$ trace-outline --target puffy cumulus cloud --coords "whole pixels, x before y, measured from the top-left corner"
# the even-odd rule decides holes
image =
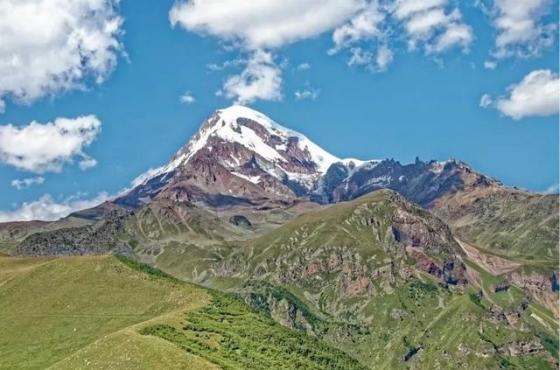
[[[177,0],[169,12],[169,18],[172,25],[203,35],[210,35],[228,43],[230,50],[240,50],[250,56],[244,71],[227,79],[221,91],[224,96],[235,99],[239,102],[250,102],[257,99],[270,100],[279,100],[281,95],[279,90],[282,80],[282,71],[271,58],[265,62],[258,62],[262,54],[277,53],[277,49],[297,41],[307,39],[326,32],[332,32],[333,47],[327,52],[332,55],[344,51],[348,54],[348,64],[364,66],[371,71],[385,71],[394,58],[392,42],[403,38],[394,30],[405,31],[411,50],[421,44],[429,54],[440,53],[457,46],[467,49],[473,37],[471,28],[464,23],[459,8],[449,6],[448,0],[290,0],[283,1],[271,0],[244,1],[240,0]],[[222,70],[225,65],[209,65],[214,70]],[[239,59],[235,59],[231,62],[239,63]]]
[[[39,185],[44,183],[45,179],[42,177],[32,177],[34,178],[16,179],[12,180],[11,185],[17,189],[17,190],[21,190],[26,189],[32,186],[33,185]]]
[[[122,49],[119,37],[123,20],[118,13],[118,0],[1,0],[0,5],[0,111],[4,106],[3,98],[10,98],[18,102],[29,103],[39,98],[83,86],[85,80],[91,78],[100,84],[117,65],[118,54]]]
[[[371,2],[368,6],[358,13],[346,23],[335,29],[332,36],[334,46],[332,50],[335,51],[345,48],[362,40],[373,39],[377,38],[383,35],[383,34],[379,27],[385,16],[380,9],[377,2]]]
[[[219,93],[230,99],[235,99],[236,103],[243,104],[250,103],[258,99],[276,101],[281,100],[282,96],[281,92],[282,80],[280,67],[274,61],[273,55],[269,52],[258,50],[253,52],[246,62],[246,66],[240,74],[229,76],[224,84],[223,88]]]
[[[458,47],[467,48],[472,41],[473,37],[472,29],[462,21],[462,15],[458,8],[448,9],[449,5],[447,0],[398,0],[393,4],[392,14],[395,19],[401,22],[408,36],[410,49],[415,49],[422,44],[427,53],[441,53],[453,47]]]
[[[27,125],[19,127],[11,124],[5,125],[0,125],[0,162],[13,166],[19,169],[37,173],[54,172],[60,172],[64,164],[73,162],[74,159],[79,159],[79,164],[82,169],[86,169],[96,165],[96,161],[83,153],[84,148],[90,145],[101,131],[101,122],[93,115],[70,118],[57,118],[54,122],[42,123],[34,121]]]
[[[223,0],[179,0],[172,7],[169,14],[171,24],[199,34],[210,35],[229,42],[236,48],[248,53],[249,57],[245,63],[245,69],[239,74],[231,76],[226,80],[220,92],[227,98],[235,99],[237,103],[250,103],[258,99],[276,101],[281,99],[282,70],[275,62],[271,53],[274,49],[333,30],[352,17],[367,4],[367,0],[288,0],[284,1],[268,0],[245,1]],[[213,65],[216,69],[220,69],[220,65]]]
[[[523,78],[521,82],[509,86],[507,95],[494,98],[487,94],[482,96],[480,105],[485,108],[492,107],[497,109],[505,115],[517,120],[525,117],[538,116],[548,116],[558,114],[560,101],[560,82],[558,74],[554,73],[549,70],[537,70],[531,72]]]
[[[493,8],[490,12],[493,18],[493,23],[498,32],[495,43],[496,45],[495,56],[499,58],[515,55],[523,57],[536,56],[540,54],[542,50],[554,44],[557,27],[556,23],[545,23],[542,18],[551,12],[552,6],[552,0],[495,0]]]
[[[29,202],[24,202],[19,208],[8,211],[0,211],[0,222],[23,221],[41,220],[42,221],[53,221],[67,216],[73,212],[96,206],[111,198],[105,193],[101,193],[92,199],[84,199],[80,194],[58,201],[54,199],[51,195],[46,194],[37,200]]]
[[[252,1],[236,0],[192,0],[188,1],[180,0],[175,3],[169,13],[170,21],[174,26],[178,25],[190,31],[215,36],[222,39],[240,43],[248,49],[267,49],[280,47],[294,42],[312,37],[333,29],[351,17],[364,6],[366,0],[286,0],[282,1],[272,0],[256,0]]]

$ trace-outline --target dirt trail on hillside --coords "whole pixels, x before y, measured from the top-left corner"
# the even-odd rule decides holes
[[[513,271],[517,269],[522,264],[515,262],[496,256],[484,253],[479,250],[473,246],[467,243],[456,238],[456,240],[462,249],[468,257],[482,267],[487,271],[492,274],[496,276],[508,273]]]

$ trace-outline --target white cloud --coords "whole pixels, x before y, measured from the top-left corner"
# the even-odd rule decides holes
[[[12,186],[16,188],[17,190],[21,190],[26,189],[33,185],[39,185],[44,183],[45,179],[42,177],[32,177],[34,178],[16,179],[12,180],[11,185]]]
[[[463,23],[461,13],[458,8],[448,9],[448,0],[397,0],[393,9],[393,17],[402,23],[409,37],[409,48],[413,50],[422,45],[427,53],[440,53],[456,46],[466,49],[470,44],[473,38],[472,31],[470,27]]]
[[[56,201],[51,195],[46,194],[37,200],[23,203],[19,208],[11,211],[0,211],[0,222],[23,221],[41,220],[44,221],[53,221],[67,216],[73,212],[96,206],[111,198],[105,193],[101,193],[92,199],[82,199],[81,195],[72,196],[60,201]]]
[[[220,71],[224,70],[228,68],[237,67],[244,64],[245,60],[241,58],[235,58],[237,59],[227,60],[221,64],[215,63],[213,63],[207,64],[207,68],[212,71]]]
[[[311,65],[310,64],[306,62],[307,63],[302,63],[297,66],[296,69],[299,71],[309,70],[311,67]]]
[[[343,49],[348,49],[350,53],[348,65],[358,65],[363,66],[372,71],[385,71],[393,59],[393,53],[387,44],[388,32],[385,28],[384,22],[386,19],[386,9],[380,6],[377,1],[372,1],[346,23],[336,29],[333,33],[332,37],[334,46],[327,52],[332,55]]]
[[[177,0],[170,11],[169,16],[171,24],[199,34],[214,36],[231,43],[233,47],[249,53],[245,68],[240,74],[231,76],[225,82],[220,93],[230,99],[235,99],[237,103],[250,103],[258,99],[276,101],[281,99],[282,70],[275,62],[270,51],[294,42],[310,38],[334,29],[352,17],[367,5],[367,0],[286,0],[281,2],[276,0],[243,1],[239,0],[210,0],[206,1],[186,0]],[[224,69],[219,65],[212,64],[208,67],[215,70]]]
[[[320,91],[321,90],[310,88],[306,88],[301,90],[296,90],[294,93],[295,98],[298,100],[316,100],[319,95]]]
[[[350,49],[351,55],[348,61],[349,66],[355,65],[359,65],[364,66],[370,70],[376,72],[381,72],[385,71],[393,60],[393,54],[391,50],[385,45],[379,45],[375,53],[371,51],[364,49],[360,47],[355,47]]]
[[[493,98],[486,94],[481,98],[481,106],[486,107],[494,107],[505,115],[517,120],[525,117],[538,116],[548,116],[558,114],[560,101],[560,82],[558,74],[554,73],[549,70],[537,70],[531,72],[524,77],[522,81],[507,88],[508,95]]]
[[[190,91],[186,91],[180,98],[180,101],[181,103],[189,105],[194,103],[196,99],[194,97]]]
[[[1,0],[0,5],[0,99],[8,97],[18,102],[29,103],[39,98],[76,88],[82,88],[86,80],[92,78],[99,84],[109,75],[117,63],[118,53],[123,50],[119,38],[121,32],[122,18],[117,14],[118,0]]]
[[[383,34],[379,27],[385,16],[378,7],[377,2],[372,2],[367,7],[357,14],[346,23],[336,29],[333,33],[332,37],[334,44],[333,51],[337,51],[343,48],[346,48],[360,41],[365,40],[378,38]]]
[[[78,166],[79,164],[80,169],[84,171],[86,170],[94,167],[97,166],[98,162],[93,158],[83,155],[83,159],[79,161]]]
[[[525,57],[539,55],[543,49],[553,45],[557,29],[556,24],[552,23],[547,24],[542,21],[543,16],[549,14],[552,8],[552,0],[495,0],[492,12],[494,25],[498,32],[495,43],[496,43],[495,56],[499,58],[515,55]]]
[[[344,24],[338,27],[333,33],[333,48],[329,49],[329,54],[334,54],[344,49],[348,49],[350,53],[348,65],[362,65],[373,72],[385,71],[394,58],[393,50],[393,43],[403,39],[407,41],[409,50],[414,50],[422,46],[427,54],[438,54],[446,51],[454,47],[460,47],[466,51],[473,38],[472,29],[463,22],[461,13],[458,8],[449,6],[448,0],[399,0],[391,2],[372,0]],[[396,32],[404,29],[404,37]]]
[[[286,0],[282,1],[270,0],[243,1],[225,0],[187,1],[179,0],[173,6],[169,15],[170,21],[173,26],[178,25],[190,31],[215,36],[222,39],[234,42],[240,42],[246,49],[267,49],[280,47],[294,42],[312,37],[335,28],[350,18],[358,11],[364,7],[366,0]]]
[[[72,119],[64,118],[57,118],[54,122],[40,123],[34,121],[25,126],[19,127],[11,124],[5,125],[0,125],[0,162],[13,166],[19,169],[37,173],[54,172],[60,172],[64,164],[73,162],[74,158],[79,158],[82,169],[86,169],[96,164],[95,160],[84,154],[83,149],[91,144],[101,131],[101,123],[94,115],[88,115]]]
[[[281,100],[282,96],[281,91],[282,82],[281,73],[281,69],[275,64],[274,59],[271,53],[261,50],[257,50],[251,54],[244,69],[240,74],[229,76],[224,85],[220,93],[231,99],[235,99],[236,103],[243,104],[250,103],[258,99],[276,101]]]
[[[280,92],[270,86],[280,86],[282,81],[281,69],[273,62],[253,63],[259,53],[266,54],[297,41],[307,39],[332,30],[333,47],[327,52],[332,55],[343,50],[349,52],[349,65],[362,65],[373,71],[385,71],[394,58],[391,38],[402,39],[394,31],[394,26],[402,24],[410,47],[423,46],[427,54],[437,54],[457,46],[467,50],[473,38],[472,29],[462,21],[462,16],[457,7],[451,7],[448,0],[294,0],[279,1],[271,0],[244,1],[239,0],[177,0],[169,12],[169,19],[171,24],[199,34],[213,36],[227,42],[229,50],[240,50],[250,55],[247,67],[240,75],[231,76],[222,88],[221,94],[235,99],[239,102],[250,102],[257,99],[279,100]],[[226,65],[212,64],[208,67],[213,70],[221,70]],[[248,91],[259,91],[263,93],[248,93],[245,98],[243,92]],[[266,73],[258,73],[256,66],[263,66],[259,70]]]
[[[484,68],[486,69],[493,70],[497,67],[497,63],[493,61],[485,61],[484,64]]]
[[[494,104],[493,99],[489,94],[485,94],[481,97],[480,101],[479,106],[485,108],[491,107]]]
[[[377,67],[378,70],[383,71],[387,69],[388,65],[392,62],[393,58],[393,54],[391,50],[386,46],[382,45],[378,48],[375,63]]]

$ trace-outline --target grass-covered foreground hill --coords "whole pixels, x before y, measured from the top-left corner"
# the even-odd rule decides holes
[[[237,298],[207,290],[176,280],[149,267],[131,261],[110,256],[74,257],[53,259],[0,257],[0,369],[159,369],[270,369],[281,368],[314,369],[360,369],[365,367],[345,353],[329,346],[318,339],[280,326],[270,318],[250,308]]]

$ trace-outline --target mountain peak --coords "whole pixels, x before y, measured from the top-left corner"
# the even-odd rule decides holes
[[[297,156],[300,161],[308,162],[318,173],[325,173],[332,163],[339,161],[340,159],[327,152],[303,135],[279,124],[264,114],[245,106],[234,105],[229,107],[217,110],[211,117],[207,119],[200,129],[182,149],[173,158],[171,167],[176,167],[186,163],[198,152],[204,149],[211,150],[218,142],[231,146],[240,146],[256,154],[262,159],[272,165],[282,165],[293,161],[293,156]],[[237,158],[232,158],[235,162]]]
[[[302,134],[285,127],[262,113],[242,105],[235,105],[217,110],[201,125],[199,130],[175,155],[169,163],[148,173],[135,181],[135,185],[141,185],[132,193],[134,199],[146,199],[158,196],[174,199],[193,199],[206,193],[208,199],[218,196],[257,203],[264,199],[291,200],[301,197],[307,197],[319,203],[328,203],[351,199],[371,191],[387,188],[395,190],[419,204],[428,205],[442,194],[470,187],[492,185],[493,181],[477,173],[464,163],[456,160],[423,162],[418,159],[413,163],[404,165],[392,159],[364,161],[352,158],[340,159],[324,150]]]
[[[217,110],[214,115],[220,117],[220,119],[228,124],[237,124],[237,119],[249,119],[257,123],[266,128],[277,131],[284,132],[294,132],[280,125],[264,114],[258,111],[243,105],[234,105]]]
[[[177,152],[168,164],[153,170],[135,180],[135,184],[144,184],[157,177],[166,181],[176,172],[194,171],[191,161],[205,157],[211,157],[213,162],[223,167],[236,176],[257,184],[262,181],[276,181],[281,184],[290,183],[290,186],[302,186],[308,190],[314,185],[316,180],[327,171],[332,164],[340,161],[340,159],[324,150],[302,134],[281,125],[262,113],[243,105],[232,105],[232,106],[216,110],[201,126],[197,133]],[[245,164],[250,159],[253,163],[251,174],[247,173]],[[260,177],[254,174],[257,167],[262,171]]]

